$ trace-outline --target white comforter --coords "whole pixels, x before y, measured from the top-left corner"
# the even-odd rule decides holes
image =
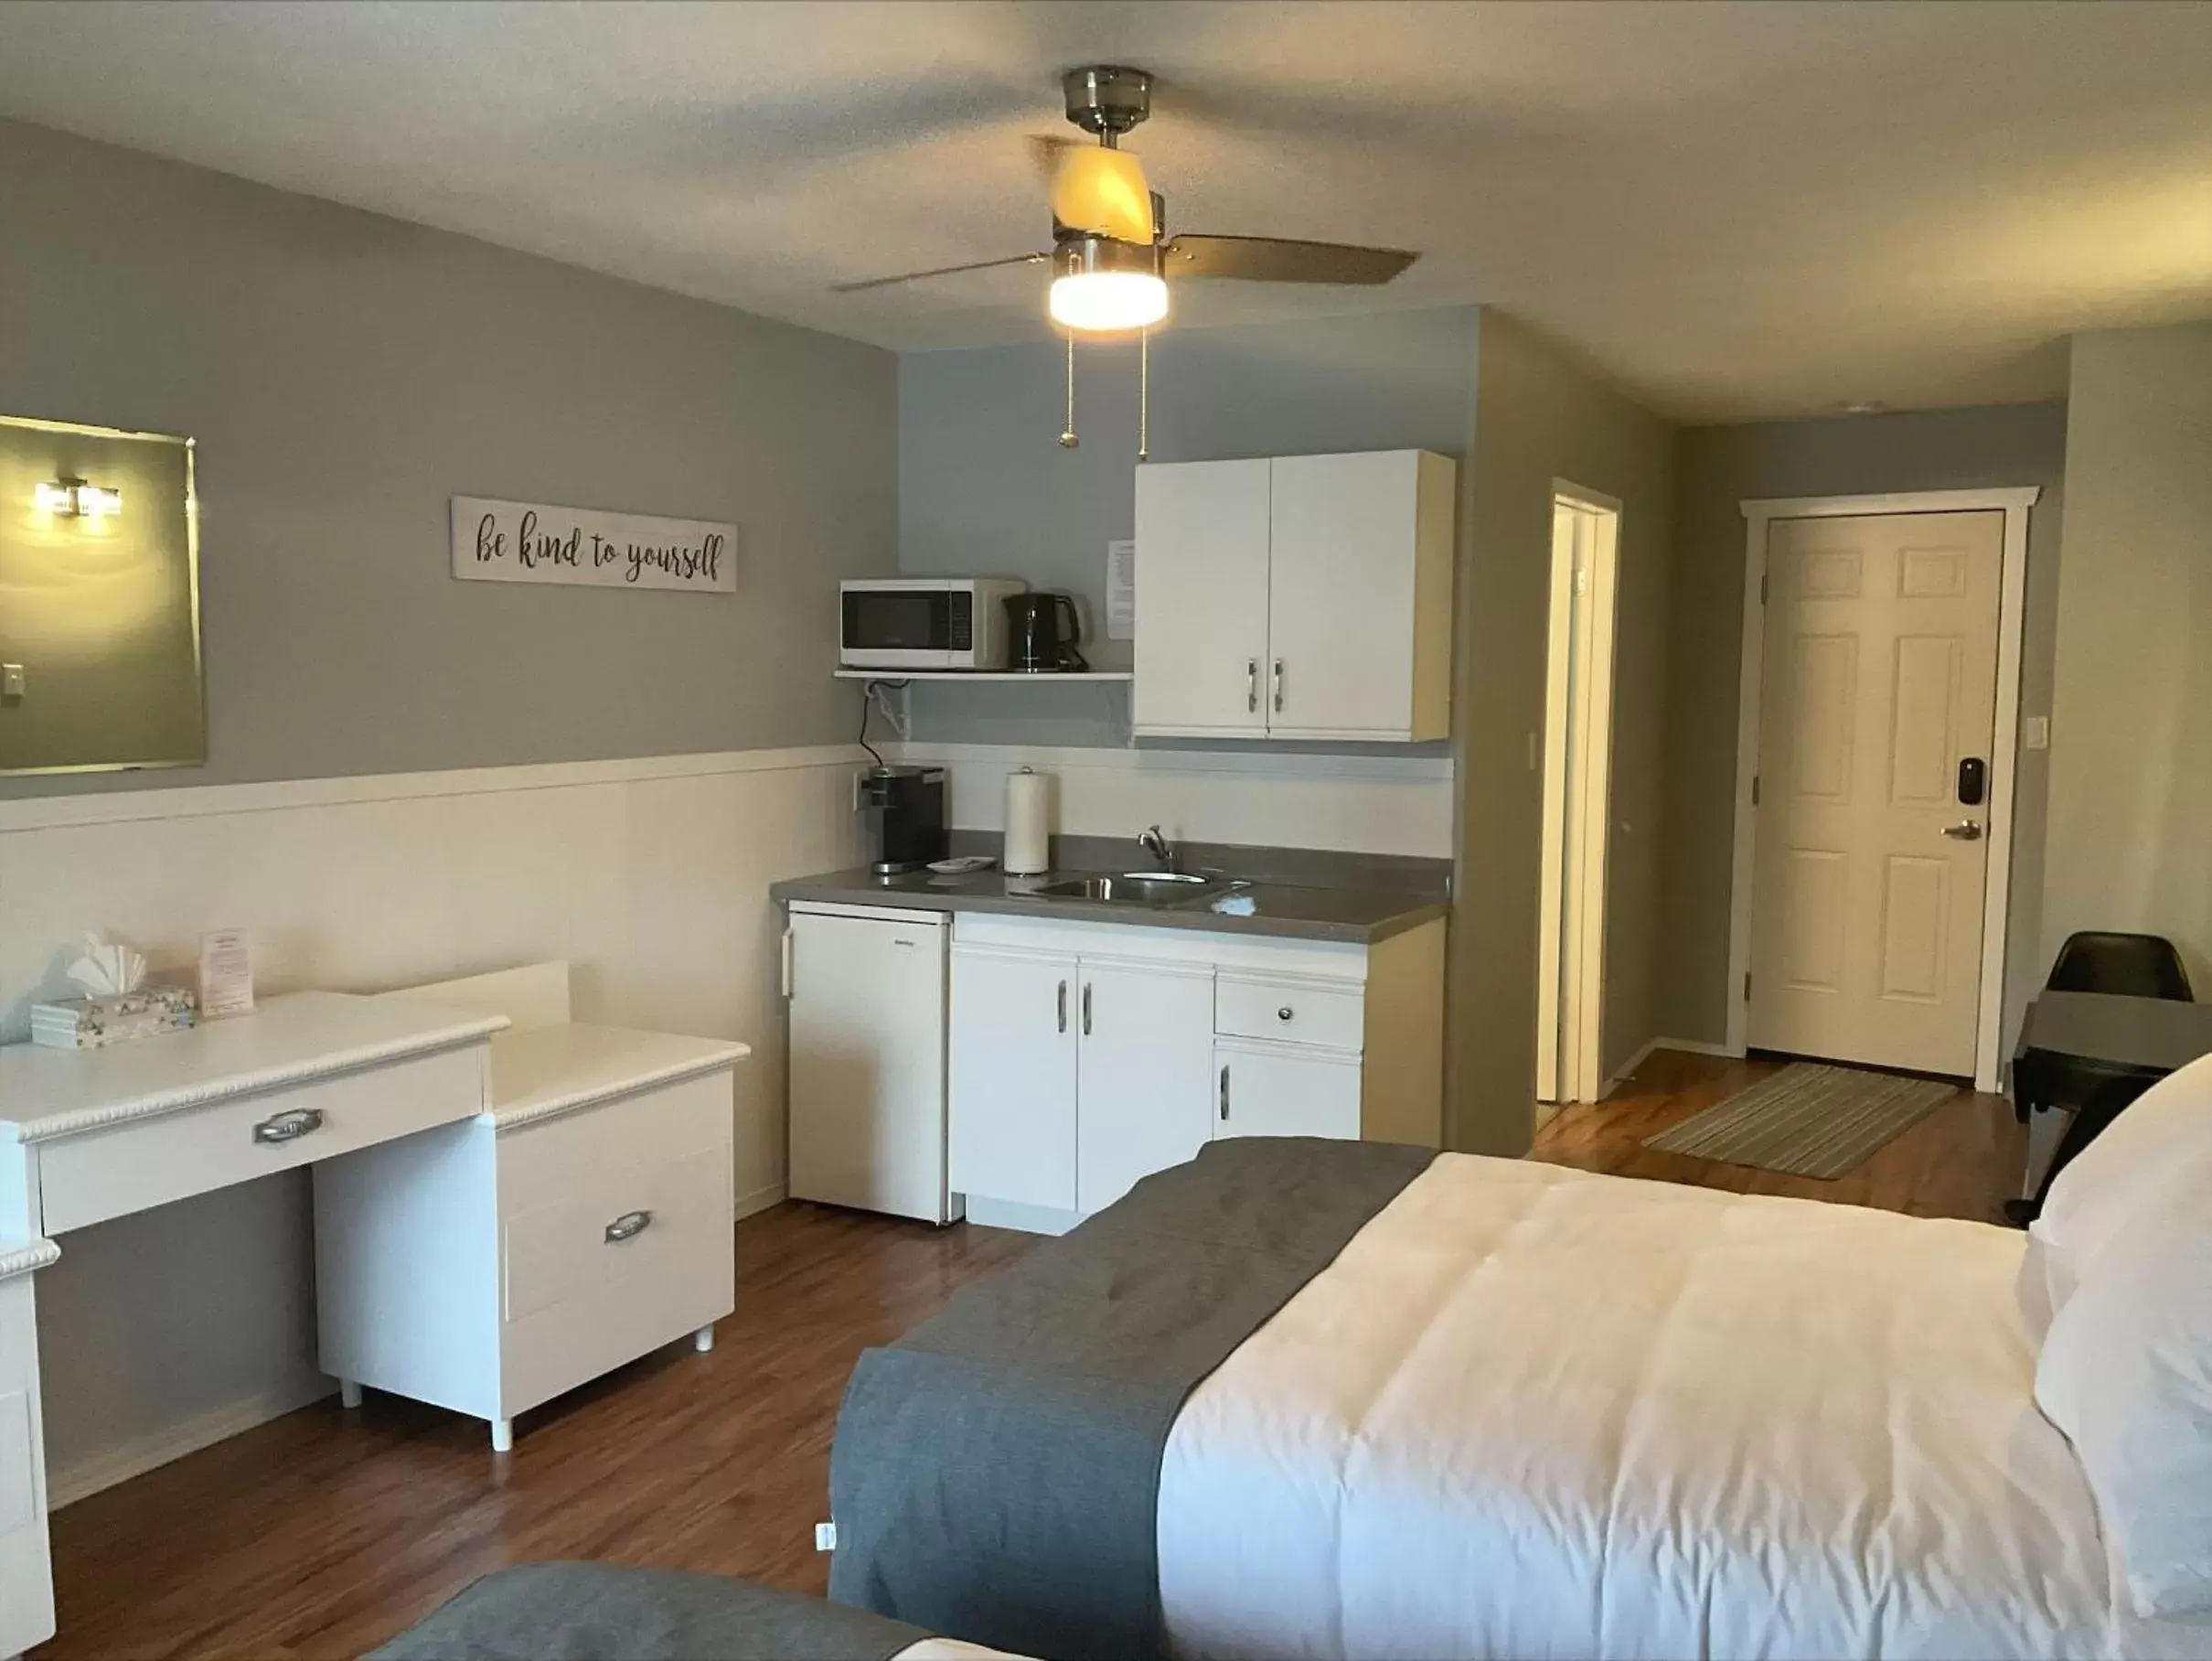
[[[2117,1625],[2093,1505],[2069,1446],[2032,1405],[2034,1347],[2014,1302],[2025,1238],[1995,1227],[1613,1178],[1530,1163],[1444,1155],[1196,1392],[1173,1427],[1158,1515],[1162,1599],[1170,1638],[1188,1656],[1409,1657],[2003,1656],[2212,1654],[2212,1627]]]

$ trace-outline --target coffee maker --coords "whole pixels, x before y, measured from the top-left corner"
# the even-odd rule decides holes
[[[1064,593],[1041,592],[1013,595],[1003,599],[1009,624],[1009,666],[1014,670],[1039,673],[1083,671],[1089,667],[1075,647],[1081,637],[1080,625],[1072,596]]]
[[[946,797],[946,770],[937,767],[884,766],[869,769],[860,776],[859,809],[873,820],[877,841],[876,855],[869,869],[875,875],[892,875],[921,869],[948,855]]]

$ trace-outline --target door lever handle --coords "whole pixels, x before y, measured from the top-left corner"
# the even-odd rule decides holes
[[[1969,841],[1982,839],[1983,829],[1980,822],[1968,820],[1944,828],[1942,834],[1950,839]]]

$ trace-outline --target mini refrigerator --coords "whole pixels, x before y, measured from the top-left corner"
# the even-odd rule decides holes
[[[794,1197],[945,1224],[958,1216],[946,1186],[946,972],[950,919],[944,914],[874,906],[793,903],[785,938],[785,988],[788,1002],[788,1194]]]

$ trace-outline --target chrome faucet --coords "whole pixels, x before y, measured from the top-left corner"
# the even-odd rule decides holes
[[[1135,838],[1140,847],[1156,861],[1160,871],[1164,873],[1174,873],[1176,865],[1174,850],[1163,835],[1159,825],[1155,823]]]

